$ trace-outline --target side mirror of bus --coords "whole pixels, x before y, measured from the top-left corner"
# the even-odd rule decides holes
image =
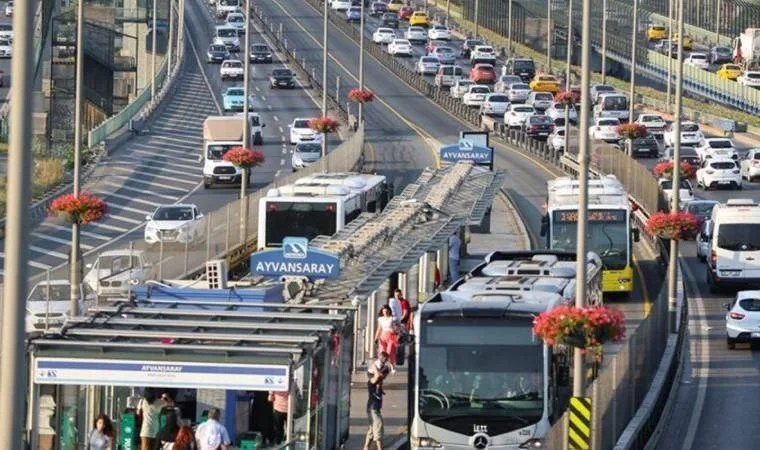
[[[542,237],[546,236],[548,232],[549,222],[548,216],[543,216],[541,220],[541,224],[540,235]]]
[[[566,387],[570,385],[570,369],[568,365],[563,365],[558,367],[557,372],[557,382],[558,386],[562,387]]]
[[[634,228],[632,229],[632,233],[633,241],[635,242],[639,242],[640,240],[640,231],[638,228]]]

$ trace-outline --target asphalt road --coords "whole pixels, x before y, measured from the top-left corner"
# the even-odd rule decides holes
[[[376,94],[376,101],[367,108],[368,139],[375,152],[376,167],[383,172],[389,171],[389,175],[399,177],[393,168],[400,165],[409,170],[413,167],[417,170],[434,162],[432,152],[442,143],[455,143],[460,131],[472,129],[470,125],[459,120],[404,83],[376,60],[368,56],[365,59],[365,80],[367,87]],[[504,187],[518,207],[535,242],[539,242],[540,219],[543,214],[542,205],[546,197],[546,181],[562,174],[557,170],[513,148],[496,144],[495,165],[507,172],[507,182]],[[259,3],[265,14],[276,23],[282,22],[287,41],[295,45],[298,53],[315,63],[321,62],[322,20],[321,13],[304,1],[265,0]],[[643,317],[644,304],[655,297],[660,284],[654,263],[649,261],[651,255],[640,244],[637,256],[642,276],[649,283],[638,282],[632,299],[620,306],[633,322]],[[331,58],[327,71],[355,81],[358,70],[358,45],[336,28],[331,26],[328,37],[328,45]],[[395,142],[400,132],[418,144],[411,147],[401,147]],[[370,32],[365,45],[374,45],[369,38]]]
[[[4,58],[0,60],[0,70],[4,76],[4,82],[2,87],[0,87],[0,102],[6,102],[9,95],[8,91],[10,84],[11,64],[12,58]],[[10,24],[12,21],[12,17],[5,16],[5,8],[7,2],[0,2],[0,24]]]

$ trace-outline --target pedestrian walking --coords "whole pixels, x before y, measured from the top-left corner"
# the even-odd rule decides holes
[[[162,410],[161,415],[165,417],[165,423],[156,436],[156,440],[154,450],[171,450],[176,439],[179,429],[179,417],[178,410],[170,406],[165,406]]]
[[[115,434],[112,422],[107,415],[101,414],[95,419],[94,426],[89,438],[89,450],[114,450],[115,448],[113,444]]]
[[[279,444],[285,441],[285,426],[287,422],[288,406],[289,398],[288,391],[269,391],[268,401],[272,403],[273,429],[273,434],[274,444]]]
[[[383,382],[386,377],[394,371],[388,360],[389,354],[381,351],[376,359],[370,367],[368,371],[368,381],[367,386],[368,390],[367,413],[369,423],[364,445],[364,450],[369,450],[371,444],[374,440],[377,450],[383,450],[383,446],[382,441],[384,433],[384,425],[381,410],[382,410]]]
[[[155,439],[160,429],[159,416],[162,407],[162,403],[157,397],[154,389],[148,388],[145,392],[144,397],[138,402],[137,409],[137,413],[140,418],[141,423],[140,432],[141,450],[153,450],[155,443]]]
[[[395,289],[394,294],[388,300],[387,305],[390,307],[394,321],[400,323],[402,319],[402,306],[400,300],[402,298],[402,294],[400,289]]]
[[[219,410],[215,408],[211,408],[208,412],[208,417],[207,421],[200,425],[196,431],[196,439],[198,450],[229,450],[231,442],[227,429],[219,422],[220,414]]]
[[[387,304],[381,308],[377,322],[377,329],[375,337],[375,341],[378,345],[379,351],[383,351],[388,354],[392,365],[395,366],[399,338],[397,322],[393,320],[391,309]]]
[[[170,450],[197,450],[197,446],[193,435],[192,428],[186,425],[181,426],[173,444]]]
[[[461,246],[462,242],[458,235],[458,231],[449,236],[448,245],[449,273],[449,282],[452,283],[459,278],[459,267]]]

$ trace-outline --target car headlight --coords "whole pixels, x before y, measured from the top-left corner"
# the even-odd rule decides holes
[[[442,446],[439,442],[434,439],[425,437],[419,438],[412,438],[413,446],[420,448],[420,447],[425,448],[442,448]]]
[[[292,164],[295,166],[303,166],[303,160],[298,156],[294,155],[292,159]]]
[[[519,448],[524,449],[541,449],[545,448],[545,444],[543,439],[533,438],[534,439],[530,439],[519,446]]]

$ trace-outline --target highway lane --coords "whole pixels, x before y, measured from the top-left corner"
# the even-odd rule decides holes
[[[366,109],[370,114],[383,113],[381,122],[376,121],[377,116],[367,116],[367,126],[370,131],[368,140],[378,154],[385,151],[384,140],[389,138],[387,124],[403,122],[413,124],[411,128],[429,142],[454,142],[460,130],[470,130],[471,126],[459,120],[433,103],[405,84],[389,70],[369,56],[365,58],[365,79],[368,87],[376,93],[377,100]],[[507,182],[505,187],[520,210],[535,241],[539,242],[540,218],[543,213],[542,206],[546,196],[546,181],[562,174],[557,170],[515,149],[498,144],[495,159],[496,166],[507,171]],[[295,42],[299,54],[309,54],[310,58],[321,57],[321,29],[322,19],[320,13],[303,0],[288,2],[277,0],[266,0],[259,4],[267,16],[277,23],[282,22],[288,42]],[[334,27],[329,30],[329,41],[331,64],[343,69],[343,76],[358,72],[358,45]],[[653,299],[659,284],[653,280],[646,287],[648,296],[644,296],[644,286],[639,283],[631,301],[621,306],[632,319],[640,318],[645,297]],[[657,280],[656,267],[647,261],[650,255],[638,254],[644,279]],[[415,151],[418,156],[430,153],[431,148],[420,145]],[[367,45],[374,45],[368,40]],[[397,154],[401,149],[395,148]],[[389,159],[395,158],[391,153]]]
[[[0,102],[6,102],[9,95],[11,68],[11,64],[12,58],[2,58],[0,61],[0,70],[4,76],[4,82],[2,87],[0,87]],[[6,1],[0,2],[0,24],[12,24],[12,17],[5,16]]]

